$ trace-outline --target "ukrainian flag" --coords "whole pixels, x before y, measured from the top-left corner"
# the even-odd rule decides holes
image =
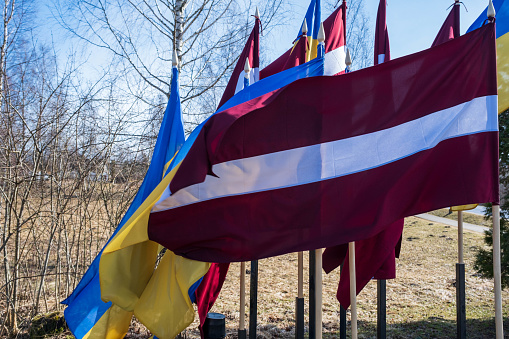
[[[310,4],[308,8],[305,16],[305,20],[308,26],[308,30],[307,35],[310,46],[310,49],[308,53],[307,60],[311,60],[317,57],[317,50],[318,42],[317,38],[321,22],[321,5],[320,0],[311,0]],[[298,35],[296,39],[298,41],[302,33],[300,29]]]
[[[493,0],[493,4],[496,12],[496,31],[497,53],[498,93],[499,114],[509,108],[509,0]],[[466,32],[469,32],[482,26],[487,19],[487,7],[483,12],[474,22]]]
[[[99,272],[100,287],[103,300],[110,301],[124,311],[131,312],[154,334],[159,338],[172,338],[186,328],[195,319],[191,299],[201,279],[208,271],[210,264],[191,260],[176,255],[167,250],[154,271],[154,265],[159,249],[158,245],[148,239],[147,224],[151,210],[158,200],[169,194],[169,185],[184,158],[194,142],[205,122],[193,131],[172,161],[164,177],[106,246],[100,259]],[[236,94],[217,111],[218,112],[287,85],[291,82],[306,77],[323,75],[324,67],[324,59],[320,58],[277,74],[255,83]]]
[[[100,262],[108,244],[95,259],[78,285],[71,295],[61,303],[68,305],[64,313],[68,326],[77,338],[121,338],[127,333],[133,312],[122,304],[114,304],[110,302],[104,302],[101,298],[101,293],[99,272]],[[160,129],[153,155],[149,168],[142,184],[135,198],[109,242],[113,240],[124,227],[140,214],[140,209],[150,203],[150,199],[154,197],[153,191],[161,181],[163,175],[171,160],[181,147],[185,140],[184,135],[178,86],[178,70],[174,66],[170,97]],[[141,253],[131,252],[134,269],[138,263],[144,268],[140,285],[146,284],[146,275],[151,276],[154,269],[155,260],[159,251],[158,244],[151,243],[136,249]],[[135,276],[138,272],[133,271]]]

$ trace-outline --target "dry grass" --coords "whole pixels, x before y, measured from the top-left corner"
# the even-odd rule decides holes
[[[491,216],[488,220],[483,216],[470,213],[466,210],[463,214],[463,220],[464,222],[482,226],[491,227],[492,225],[492,221]],[[445,209],[440,209],[435,211],[427,212],[430,214],[441,217],[446,218],[453,220],[458,220],[458,212],[450,212],[448,208],[443,208]]]
[[[457,232],[456,228],[411,217],[406,219],[401,256],[397,261],[397,278],[387,282],[387,338],[456,338],[455,269],[457,254]],[[294,312],[297,289],[296,278],[297,254],[289,254],[283,256],[261,260],[259,264],[258,322],[258,338],[294,338]],[[477,248],[483,246],[483,234],[466,231],[464,236],[466,273],[467,321],[467,338],[495,338],[493,294],[493,281],[481,278],[473,271],[472,265]],[[236,338],[239,319],[239,277],[240,263],[233,263],[218,300],[212,310],[226,315],[227,338]],[[335,297],[339,274],[337,270],[328,275],[324,275],[323,292],[323,338],[339,338],[339,305]],[[376,284],[374,280],[358,295],[359,338],[376,338]],[[142,325],[134,321],[126,338],[148,338],[150,335]],[[503,307],[506,338],[509,338],[509,291],[504,291],[503,296]],[[197,318],[188,329],[185,334],[185,338],[199,338]],[[305,286],[306,314],[306,326],[308,321],[308,287],[306,282]],[[246,274],[246,290],[249,294],[249,262]],[[308,267],[308,257],[305,253],[305,271],[307,277]],[[246,301],[246,312],[249,312],[249,297]],[[246,328],[249,320],[249,314],[246,314]],[[349,337],[350,328],[349,323],[347,327]],[[348,310],[348,322],[351,316]],[[66,338],[64,333],[60,338]]]
[[[412,217],[407,218],[404,231],[401,258],[397,260],[397,279],[387,281],[387,334],[389,338],[456,338],[455,267],[457,255],[457,230],[453,228]],[[290,254],[284,256],[261,260],[259,266],[258,323],[258,338],[294,338],[294,307],[297,290],[296,280],[297,254]],[[472,265],[477,247],[483,246],[483,235],[466,231],[464,236],[465,246],[467,313],[467,332],[469,338],[494,338],[493,281],[478,277],[472,269]],[[238,326],[239,312],[238,300],[240,264],[231,264],[230,271],[220,296],[212,311],[226,314],[228,338],[235,338]],[[323,293],[323,324],[324,338],[339,338],[339,305],[335,297],[339,275],[338,270],[324,276]],[[358,296],[359,338],[376,338],[376,284],[373,280]],[[509,336],[509,291],[504,291],[503,296],[503,305],[505,325],[505,331]],[[187,338],[199,338],[196,320],[187,331]],[[249,274],[246,278],[247,283],[246,290],[249,291]],[[308,297],[306,283],[305,290],[305,298],[307,303]],[[305,255],[305,272],[307,272],[307,255]],[[247,300],[246,311],[248,313],[249,301]],[[245,314],[248,321],[249,314]]]

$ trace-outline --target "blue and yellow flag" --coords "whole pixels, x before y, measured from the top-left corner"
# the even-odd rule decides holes
[[[71,295],[61,303],[68,305],[64,313],[69,328],[77,338],[121,338],[127,333],[133,312],[126,307],[102,301],[99,274],[99,266],[101,258],[108,244],[95,259],[78,285]],[[160,129],[149,168],[141,186],[131,205],[108,243],[110,243],[132,218],[138,214],[141,207],[145,205],[152,192],[160,182],[171,160],[181,147],[185,140],[183,127],[178,84],[178,70],[174,66],[170,97]],[[148,254],[153,260],[142,262],[146,272],[152,273],[159,248],[157,244],[153,243],[141,250],[144,254]],[[139,257],[132,257],[134,262],[139,262],[145,258]]]
[[[174,255],[171,251],[167,251],[154,271],[153,263],[158,252],[158,245],[148,239],[147,225],[151,209],[161,198],[170,194],[169,185],[183,160],[205,123],[205,121],[193,131],[172,161],[163,179],[113,238],[104,250],[100,260],[100,282],[102,298],[127,311],[131,311],[149,330],[159,338],[172,338],[188,326],[194,318],[191,297],[197,287],[197,283],[208,271],[210,264],[187,259]],[[320,58],[280,73],[250,86],[235,95],[216,112],[218,112],[278,88],[301,78],[323,75],[324,61]]]
[[[317,50],[318,42],[317,38],[321,22],[321,4],[320,0],[311,0],[305,16],[305,20],[307,24],[308,28],[307,36],[310,45],[309,54],[306,60],[310,60],[316,58],[317,54]],[[299,39],[302,34],[300,30],[296,38]]]
[[[497,69],[498,91],[498,109],[500,113],[509,108],[509,1],[501,0],[493,0],[493,4],[496,12],[496,31],[497,53]],[[487,21],[487,7],[468,29],[467,32],[474,30],[482,26]]]

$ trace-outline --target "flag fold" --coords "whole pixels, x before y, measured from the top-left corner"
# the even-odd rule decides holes
[[[498,202],[498,134],[494,24],[483,28],[432,49],[339,77],[317,77],[301,79],[281,88],[215,114],[204,124],[173,180],[172,194],[161,199],[152,209],[148,229],[149,238],[182,256],[199,261],[228,262],[253,260],[282,254],[332,246],[375,236],[394,222],[408,216],[443,207],[479,202]],[[192,173],[184,170],[186,162],[200,169]],[[331,89],[343,95],[330,95]],[[450,177],[462,178],[451,183]]]

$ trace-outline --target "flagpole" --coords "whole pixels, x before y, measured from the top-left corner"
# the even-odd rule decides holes
[[[465,285],[465,269],[463,251],[463,211],[459,210],[458,213],[458,262],[456,265],[456,302],[457,324],[457,338],[462,339],[466,339],[466,308]],[[454,7],[454,20],[453,29],[454,39],[460,36],[460,0],[455,0]]]
[[[315,328],[316,320],[316,308],[315,289],[315,285],[316,281],[315,274],[316,269],[315,268],[316,264],[315,255],[315,251],[310,249],[309,254],[309,339],[316,339],[316,326]]]
[[[342,4],[343,8],[342,13],[343,24],[344,42],[346,46],[347,41],[346,24],[346,16],[347,4],[346,0],[343,0]]]
[[[381,40],[382,30],[386,32],[386,1],[380,2],[377,14],[377,20],[375,32],[375,65],[389,60],[388,55],[388,43],[386,33],[382,35],[385,37]],[[386,304],[386,279],[378,279],[377,282],[377,339],[386,339],[386,319],[387,315]],[[383,44],[384,47],[383,58],[381,56],[379,44]],[[383,19],[383,24],[379,21]]]
[[[315,329],[316,333],[315,338],[318,339],[322,339],[322,303],[322,289],[323,285],[322,272],[322,259],[323,249],[315,249],[315,263],[314,267],[315,271],[315,299],[316,305],[315,312],[316,310],[315,321]],[[320,57],[325,57],[325,47],[324,43],[325,39],[325,34],[324,30],[323,23],[321,23],[317,36],[317,40],[319,43],[317,47],[317,55]]]
[[[355,258],[355,242],[350,242],[348,246],[349,258],[349,266],[350,288],[350,292],[351,314],[351,339],[357,339],[357,319],[356,296],[356,281]]]
[[[250,277],[251,275],[250,284],[250,300],[249,321],[249,338],[256,338],[257,326],[257,301],[258,279],[258,260],[253,260],[255,261],[251,261],[251,270]]]
[[[322,339],[322,253],[322,249],[315,249],[315,274],[316,282],[315,291],[316,309],[316,313],[315,324],[316,334],[315,339]]]
[[[357,339],[357,320],[356,297],[356,281],[355,258],[355,243],[351,241],[348,245],[348,249],[349,257],[348,256],[349,263],[350,293],[351,315],[351,339]],[[346,67],[345,73],[349,73],[351,70],[351,66],[352,62],[350,54],[349,49],[347,49],[345,61]],[[346,327],[346,320],[345,325]]]
[[[245,318],[245,266],[245,262],[241,262],[240,271],[240,298],[239,323],[238,338],[241,339],[246,339]]]
[[[346,309],[340,304],[340,339],[346,339],[346,335],[347,319],[346,315],[347,315]],[[344,41],[345,47],[347,42],[346,27],[346,16],[347,4],[345,0],[343,0],[342,4],[343,8],[342,10],[343,28],[343,33]],[[347,55],[346,59],[351,61],[349,54],[349,50],[347,48]],[[348,73],[348,69],[349,65],[346,65],[345,73]],[[341,267],[341,271],[340,275],[342,272],[342,265]]]
[[[501,274],[501,254],[500,231],[500,204],[493,204],[492,208],[493,224],[493,230],[492,234],[493,240],[493,265],[494,287],[495,316],[496,334],[496,339],[504,339],[503,328],[502,303]],[[495,9],[492,0],[489,0],[487,14],[489,21],[493,24],[495,16]]]
[[[304,308],[303,287],[304,283],[303,282],[303,252],[297,252],[298,262],[298,295],[296,299],[295,318],[296,319],[295,336],[296,339],[304,339]],[[305,17],[304,20],[301,31],[302,33],[301,40],[307,33],[307,25]],[[308,51],[304,48],[304,62],[307,62],[307,55]]]
[[[321,250],[319,256],[316,250],[310,250],[309,253],[309,339],[316,339],[322,337],[322,332],[321,293],[322,276],[321,275],[322,265]],[[317,57],[322,58],[325,56],[325,47],[324,43],[325,37],[323,23],[321,23],[317,38],[318,42],[317,51]],[[319,304],[317,297],[318,293],[320,295]],[[317,314],[319,309],[320,315]]]
[[[349,255],[348,257],[349,263],[350,293],[351,315],[351,339],[357,339],[358,334],[357,331],[357,319],[356,296],[356,279],[355,256],[355,242],[350,242],[348,245],[348,251]],[[352,62],[350,54],[349,49],[347,49],[345,61],[346,67],[345,73],[350,73],[351,69]]]
[[[246,263],[241,261],[240,274],[240,311],[239,322],[238,339],[246,339],[247,337],[245,326],[245,285]],[[244,89],[250,85],[250,73],[251,69],[248,57],[246,60],[244,70],[245,73],[244,78]],[[250,301],[251,303],[252,297],[251,295]],[[250,323],[251,321],[251,315],[250,317]],[[252,277],[252,270],[251,275]]]
[[[249,338],[256,338],[257,326],[257,303],[258,281],[258,260],[251,261],[250,280],[250,291],[249,314]],[[244,90],[250,85],[250,75],[251,67],[249,62],[249,58],[246,58],[245,66],[244,69],[245,73],[244,84]]]
[[[493,205],[492,213],[493,215],[493,270],[494,274],[495,314],[496,335],[496,339],[503,339],[504,336],[503,331],[502,304],[501,287],[501,260],[500,237],[500,205]]]
[[[456,301],[457,323],[457,337],[462,339],[466,338],[466,309],[465,286],[465,270],[463,250],[463,211],[458,211],[458,262],[456,265]]]
[[[295,339],[304,339],[304,308],[303,285],[303,252],[298,252],[298,295],[296,299],[296,318]]]

